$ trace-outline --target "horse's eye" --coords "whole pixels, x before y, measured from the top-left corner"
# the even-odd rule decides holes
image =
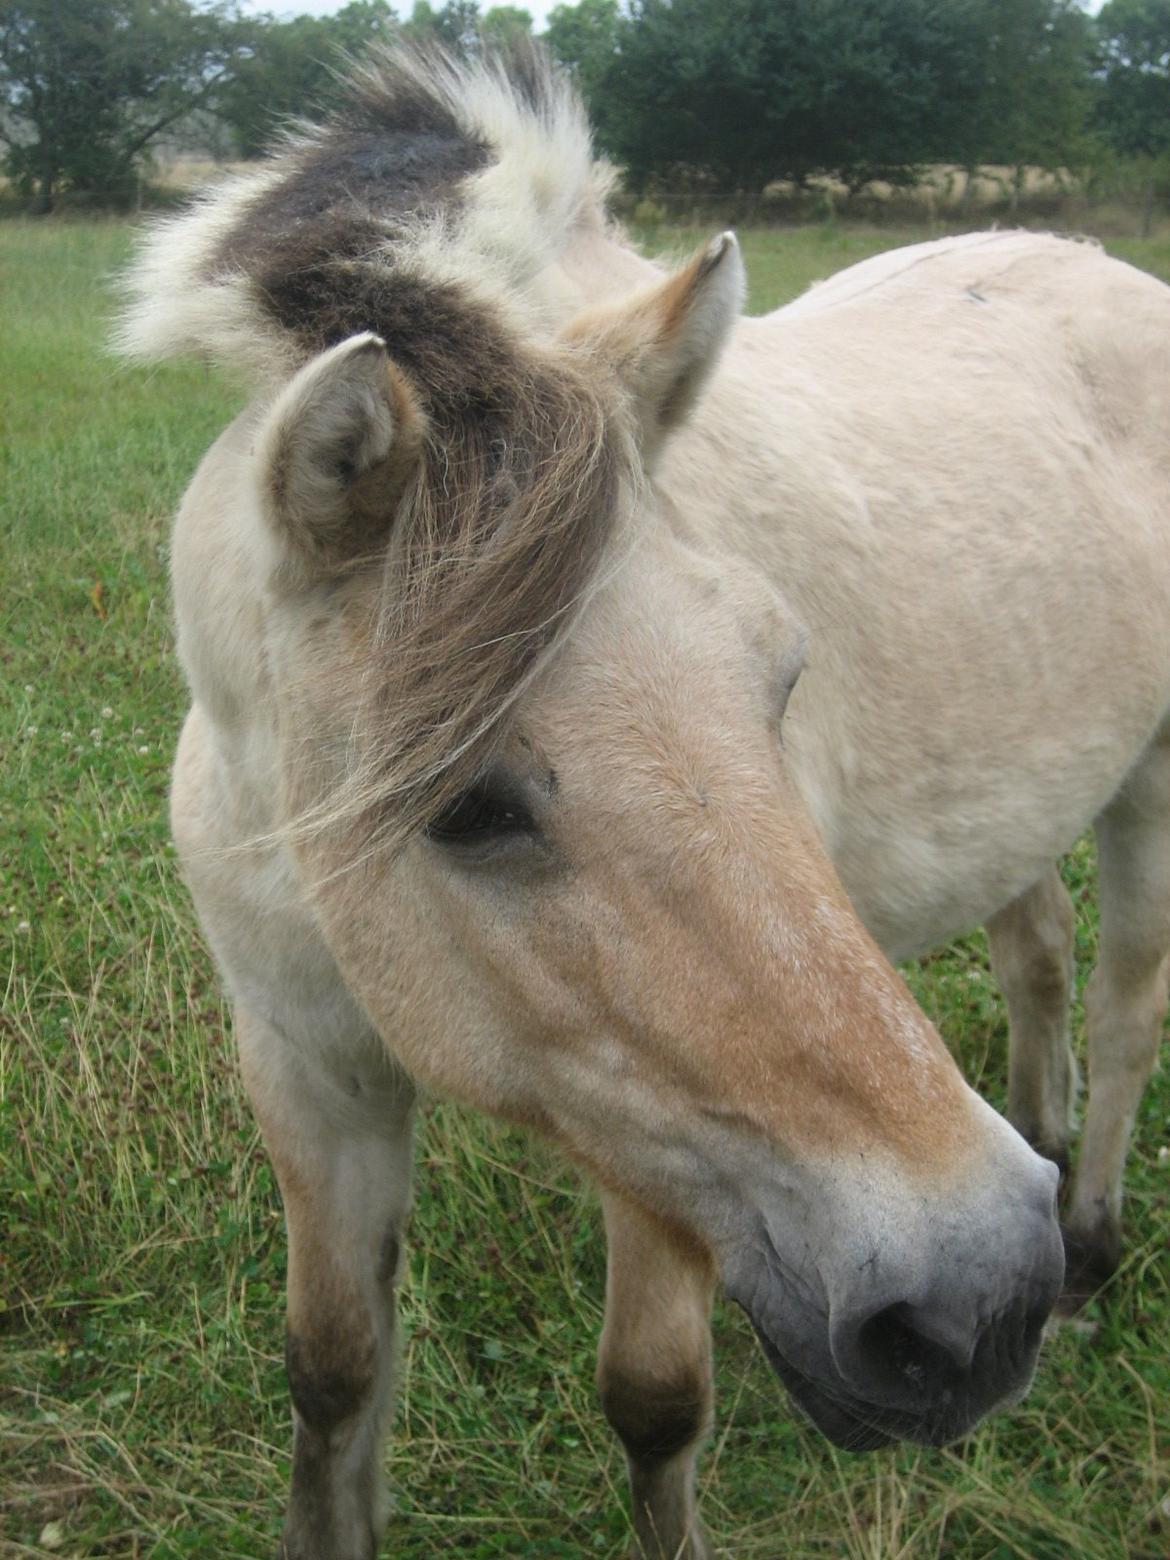
[[[483,844],[493,837],[532,831],[535,826],[530,813],[519,803],[494,793],[484,785],[473,787],[455,799],[427,827],[428,837],[443,845]]]

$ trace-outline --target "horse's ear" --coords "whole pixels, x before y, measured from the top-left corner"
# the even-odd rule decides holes
[[[733,233],[725,232],[698,252],[684,267],[650,289],[581,316],[570,325],[567,336],[596,350],[613,366],[631,394],[641,428],[644,453],[651,457],[659,442],[686,416],[718,361],[724,345],[742,309],[746,283],[738,244]]]
[[[302,572],[325,571],[374,548],[383,540],[404,487],[418,462],[424,421],[408,383],[390,360],[383,340],[369,332],[353,336],[321,354],[296,373],[271,406],[256,445],[262,505],[287,558]]]

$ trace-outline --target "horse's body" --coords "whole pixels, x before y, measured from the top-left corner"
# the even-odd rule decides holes
[[[140,274],[132,346],[235,354],[273,386],[212,448],[183,503],[173,551],[180,648],[195,698],[175,766],[174,829],[200,913],[236,1001],[244,1073],[281,1180],[290,1226],[289,1371],[298,1424],[286,1553],[351,1560],[376,1546],[379,1429],[389,1386],[398,1233],[409,1202],[411,1081],[420,1079],[547,1132],[601,1179],[611,1249],[601,1397],[628,1450],[640,1541],[651,1556],[706,1554],[693,1506],[693,1455],[711,1413],[707,1311],[716,1270],[750,1314],[779,1373],[823,1429],[848,1444],[949,1437],[1025,1384],[1060,1274],[1049,1170],[967,1088],[885,961],[986,921],[1013,1018],[1011,1119],[1046,1154],[1065,1155],[1075,1080],[1066,1037],[1072,918],[1053,863],[1090,823],[1101,839],[1102,959],[1090,1010],[1091,1102],[1071,1230],[1089,1264],[1116,1260],[1121,1170],[1135,1105],[1156,1053],[1170,938],[1170,770],[1163,730],[1170,688],[1170,291],[1088,246],[1011,234],[942,241],[867,262],[767,318],[740,321],[700,395],[738,309],[737,255],[722,241],[670,280],[605,228],[576,110],[540,78],[516,92],[433,65],[384,68],[378,110],[163,232]],[[474,586],[435,641],[426,634],[446,609],[445,534]],[[472,483],[479,498],[470,520],[445,511]],[[484,687],[442,686],[460,658]],[[378,248],[367,218],[391,211]],[[380,734],[417,705],[416,727]]]
[[[704,549],[749,560],[776,585],[811,632],[811,657],[785,721],[789,761],[856,909],[891,959],[922,952],[983,922],[1033,884],[1115,797],[1126,774],[1155,737],[1170,703],[1170,528],[1164,510],[1170,464],[1162,424],[1170,408],[1170,365],[1157,346],[1170,297],[1162,284],[1109,260],[1095,247],[1013,232],[951,239],[876,258],[765,318],[745,321],[686,437],[669,446],[658,478]]]

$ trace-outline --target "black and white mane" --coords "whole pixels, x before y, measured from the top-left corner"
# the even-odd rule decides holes
[[[192,351],[243,368],[261,382],[284,377],[310,355],[358,331],[371,328],[384,338],[393,357],[425,383],[443,383],[451,366],[430,361],[445,339],[465,362],[469,335],[492,338],[504,325],[528,335],[550,311],[534,282],[571,242],[575,229],[602,226],[609,172],[594,161],[587,124],[578,98],[539,52],[528,48],[466,64],[435,50],[383,49],[352,75],[341,107],[321,126],[300,126],[259,169],[227,179],[180,216],[158,224],[126,279],[129,300],[117,341],[127,355],[148,359]]]

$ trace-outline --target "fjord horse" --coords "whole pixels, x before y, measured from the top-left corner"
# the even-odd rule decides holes
[[[469,65],[398,51],[357,73],[336,115],[157,229],[134,269],[122,344],[142,357],[194,350],[249,372],[256,397],[209,451],[182,505],[172,552],[180,652],[193,697],[174,772],[173,831],[202,921],[231,993],[244,1078],[280,1181],[289,1231],[287,1362],[296,1433],[283,1551],[289,1560],[370,1560],[383,1525],[380,1442],[393,1382],[394,1291],[410,1197],[412,1099],[419,1083],[536,1129],[564,1148],[600,1185],[610,1252],[599,1395],[627,1452],[638,1541],[653,1560],[708,1554],[694,1499],[694,1457],[712,1417],[709,1309],[717,1281],[745,1308],[776,1371],[812,1421],[842,1446],[948,1441],[1026,1390],[1064,1266],[1054,1200],[1076,1086],[1067,1035],[1072,913],[1053,864],[1090,823],[1101,845],[1101,959],[1088,1006],[1092,1094],[1068,1228],[1091,1274],[1117,1261],[1122,1167],[1136,1103],[1157,1051],[1170,945],[1170,290],[1086,245],[1008,233],[941,241],[867,261],[769,317],[743,320],[740,254],[726,234],[670,275],[638,255],[604,218],[605,182],[574,96],[537,58]],[[1012,1020],[1009,1125],[971,1091],[890,963],[985,922]]]

